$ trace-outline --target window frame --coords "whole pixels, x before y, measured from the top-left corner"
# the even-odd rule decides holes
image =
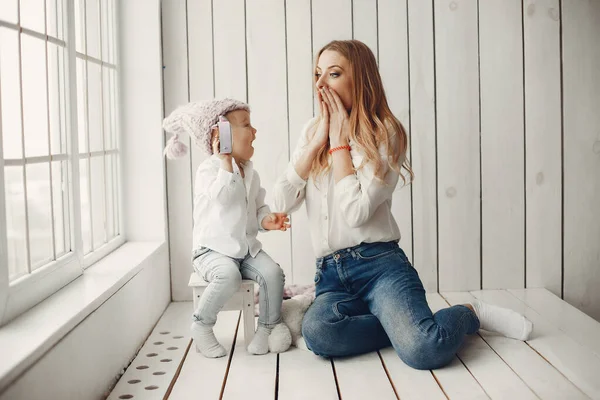
[[[103,150],[102,158],[111,153],[115,153],[116,180],[113,187],[117,192],[114,210],[119,216],[118,223],[113,227],[117,235],[96,249],[92,240],[92,251],[84,255],[82,228],[80,174],[80,161],[87,157],[91,160],[89,145],[89,129],[86,134],[88,138],[87,152],[80,153],[79,144],[77,68],[77,56],[89,57],[77,51],[75,15],[75,0],[64,0],[62,8],[64,29],[63,36],[65,58],[63,87],[65,99],[65,121],[68,180],[66,194],[68,201],[70,249],[65,249],[67,253],[11,282],[9,277],[5,174],[2,128],[2,113],[0,112],[0,320],[0,327],[55,293],[85,272],[85,269],[126,243],[125,227],[123,215],[123,153],[121,145],[121,117],[119,109],[121,101],[120,93],[119,34],[118,30],[120,8],[117,1],[112,1],[113,19],[112,24],[114,76],[114,83],[109,92],[114,91],[114,128],[115,150],[105,150],[104,129],[105,115],[101,115]],[[19,37],[18,42],[21,47],[21,35],[32,33],[29,29],[22,27],[19,11],[17,24],[0,22],[1,27],[17,30]],[[32,36],[45,41],[46,51],[46,71],[48,67],[48,42],[56,44],[45,28],[46,34],[36,33]],[[64,156],[54,157],[50,148],[49,155],[35,158],[46,160],[51,167],[53,161],[65,160]],[[88,127],[87,78],[86,74],[86,85],[85,120]],[[23,149],[22,165],[29,165]],[[102,32],[102,21],[99,15],[99,31]],[[98,0],[98,7],[103,7],[101,2],[112,0]],[[100,91],[105,90],[100,80]],[[88,175],[91,188],[91,171]],[[47,19],[45,2],[44,18]],[[101,64],[100,69],[102,78],[103,71]],[[20,135],[24,135],[23,126]],[[84,5],[87,0],[80,0]],[[21,100],[24,93],[21,89]],[[23,74],[21,66],[19,74]],[[0,111],[2,105],[0,97]]]

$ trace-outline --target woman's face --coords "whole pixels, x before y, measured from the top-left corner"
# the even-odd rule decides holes
[[[336,51],[332,50],[325,50],[319,58],[315,72],[316,84],[316,89],[318,90],[323,87],[327,87],[334,90],[339,96],[344,106],[349,113],[353,105],[352,92],[352,84],[351,67],[349,62],[346,58]]]
[[[244,110],[236,110],[225,114],[230,123],[232,134],[232,155],[236,160],[245,161],[249,161],[254,153],[253,141],[256,139],[256,129],[251,125],[249,112]]]

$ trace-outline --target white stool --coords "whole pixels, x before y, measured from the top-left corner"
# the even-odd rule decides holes
[[[244,335],[246,347],[251,343],[255,333],[254,300],[254,282],[250,280],[243,280],[240,288],[225,304],[221,311],[241,310],[243,314],[244,328]],[[194,310],[196,310],[201,296],[209,283],[204,280],[201,276],[194,272],[190,276],[188,286],[193,288],[193,300]]]

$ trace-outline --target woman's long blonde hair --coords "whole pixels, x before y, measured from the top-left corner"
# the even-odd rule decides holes
[[[407,178],[401,172],[402,167],[408,172],[411,182],[415,178],[406,155],[408,146],[407,134],[401,123],[393,115],[388,104],[375,57],[367,45],[357,40],[334,40],[326,45],[318,52],[315,62],[315,70],[320,56],[326,50],[336,51],[347,59],[351,65],[353,86],[352,91],[353,103],[349,118],[349,138],[366,154],[362,164],[356,169],[360,169],[369,163],[373,163],[375,176],[379,179],[383,179],[381,157],[379,153],[379,145],[384,144],[386,150],[389,166],[401,175],[404,184]],[[311,167],[311,175],[314,179],[329,170],[328,154],[329,142],[324,147],[320,149]],[[320,114],[311,129],[313,136],[321,118]]]

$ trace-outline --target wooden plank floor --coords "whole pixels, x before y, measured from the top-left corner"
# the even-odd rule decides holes
[[[170,399],[344,399],[515,399],[600,399],[600,324],[544,289],[524,289],[428,294],[428,302],[434,311],[451,305],[469,302],[476,298],[524,313],[535,324],[532,338],[527,342],[515,341],[484,331],[470,337],[449,366],[433,371],[419,371],[406,366],[390,348],[356,357],[328,360],[316,356],[309,352],[293,348],[279,355],[252,356],[246,352],[239,312],[222,312],[214,332],[230,353],[222,359],[207,359],[196,353],[193,342],[177,361],[180,368],[173,372],[168,387],[163,376],[160,383],[163,387],[153,392]],[[150,380],[130,389],[125,383],[135,377],[136,358],[109,398],[151,399],[154,395],[143,389],[159,385]],[[188,327],[192,310],[191,303],[173,303],[164,314],[169,324]],[[160,320],[157,329],[165,330],[165,321]]]

